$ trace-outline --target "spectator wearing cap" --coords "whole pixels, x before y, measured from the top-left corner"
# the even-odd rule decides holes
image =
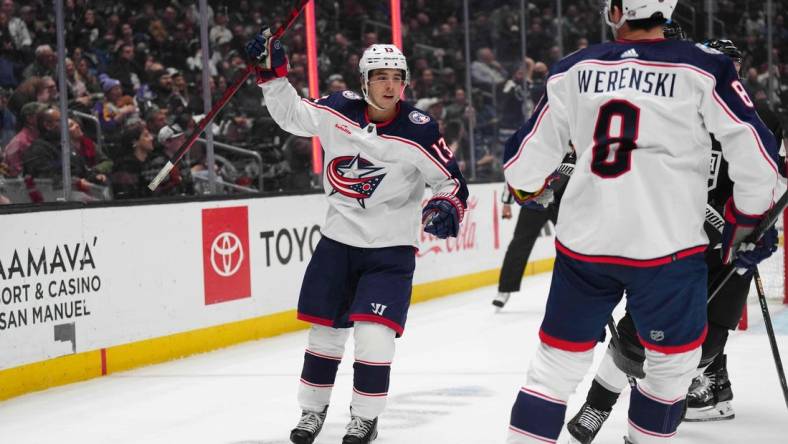
[[[122,124],[126,119],[137,111],[133,103],[129,103],[128,96],[123,96],[120,81],[102,73],[99,78],[104,95],[104,100],[97,102],[95,107],[102,130],[105,132],[105,137],[110,139],[119,137]]]
[[[57,58],[51,46],[45,44],[38,46],[35,50],[35,61],[26,67],[22,73],[22,79],[28,79],[34,77],[54,76],[57,63]]]
[[[172,157],[179,148],[185,139],[185,134],[182,129],[177,123],[160,128],[157,139],[162,148],[153,152],[150,159],[145,165],[143,173],[143,178],[145,182],[150,182],[157,174],[161,169]],[[180,195],[193,193],[193,187],[189,167],[185,161],[181,161],[176,168],[173,168],[169,175],[160,185],[154,193],[156,195]]]
[[[22,127],[18,133],[10,140],[3,153],[3,160],[8,169],[7,174],[13,177],[19,175],[22,171],[23,154],[28,150],[31,145],[39,136],[38,127],[38,115],[48,108],[47,106],[38,102],[30,102],[23,106],[20,113],[20,122]]]
[[[163,152],[168,158],[173,156],[185,139],[185,134],[180,125],[176,124],[166,125],[159,130],[157,137],[157,139],[163,148]]]
[[[111,175],[111,181],[114,199],[125,199],[146,197],[150,194],[143,177],[143,172],[149,157],[154,149],[154,137],[145,125],[126,128],[121,136],[121,143],[124,154],[115,162]]]

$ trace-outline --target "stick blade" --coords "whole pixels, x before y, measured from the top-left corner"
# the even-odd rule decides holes
[[[156,176],[150,183],[148,187],[151,191],[155,191],[161,183],[166,177],[170,172],[173,169],[174,165],[171,161],[168,161],[162,168]]]

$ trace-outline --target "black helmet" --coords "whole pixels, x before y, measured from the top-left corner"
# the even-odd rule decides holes
[[[708,47],[719,51],[731,58],[734,62],[741,63],[743,56],[741,52],[731,40],[725,39],[711,39],[703,42],[703,45]]]
[[[687,36],[679,24],[673,20],[668,20],[665,25],[663,29],[664,35],[666,39],[687,40]]]

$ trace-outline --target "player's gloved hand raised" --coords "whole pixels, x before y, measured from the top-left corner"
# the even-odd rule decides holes
[[[254,66],[257,76],[257,83],[261,84],[279,77],[285,77],[288,72],[288,59],[286,55],[281,41],[272,39],[272,33],[269,27],[264,25],[259,33],[251,40],[246,43],[245,48],[246,53],[251,65]]]
[[[763,215],[754,216],[745,214],[737,210],[732,198],[726,203],[724,213],[725,224],[722,239],[722,259],[725,264],[733,264],[738,268],[751,269],[775,252],[777,248],[777,233],[775,228],[766,231],[761,239],[757,242],[744,242],[745,238],[752,233],[762,219]]]
[[[460,200],[456,196],[448,194],[436,194],[425,206],[422,211],[422,224],[424,224],[424,231],[437,237],[443,239],[450,237],[457,237],[459,230],[459,226],[463,219],[465,210],[464,206]]]

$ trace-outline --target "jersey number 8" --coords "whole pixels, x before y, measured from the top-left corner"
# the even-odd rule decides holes
[[[630,170],[632,150],[637,149],[640,109],[628,101],[622,100],[610,100],[600,107],[594,134],[594,142],[591,169],[593,173],[603,178],[615,178],[622,175]]]

